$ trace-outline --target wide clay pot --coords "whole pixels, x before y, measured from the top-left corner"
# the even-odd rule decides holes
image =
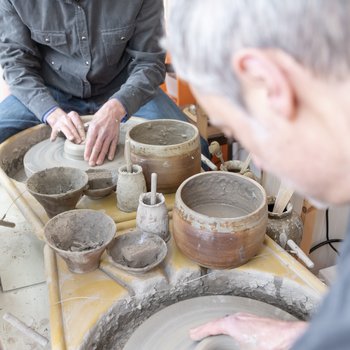
[[[49,220],[44,229],[45,239],[48,244],[66,263],[70,271],[74,273],[86,273],[94,270],[99,266],[100,258],[106,248],[111,242],[115,235],[116,231],[116,225],[113,219],[103,212],[87,209],[76,209],[78,210],[69,211],[62,213]]]
[[[131,156],[132,162],[141,165],[145,176],[148,191],[150,191],[151,183],[151,173],[158,173],[158,181],[157,188],[160,193],[170,193],[175,192],[180,184],[189,177],[200,172],[201,168],[200,153],[200,141],[198,129],[192,124],[176,120],[161,120],[148,121],[135,126],[129,130],[127,137],[130,141]]]
[[[287,241],[290,239],[294,241],[298,245],[300,245],[302,239],[303,231],[303,224],[301,218],[293,209],[293,205],[289,202],[286,207],[282,214],[274,213],[273,210],[276,198],[274,197],[268,197],[268,216],[267,235],[268,235],[283,248],[286,248]]]
[[[244,176],[238,174],[220,171],[203,173],[193,176],[185,181],[176,192],[175,205],[173,212],[173,228],[175,241],[180,250],[190,259],[205,267],[221,269],[226,268],[232,268],[242,265],[258,253],[262,245],[266,231],[267,221],[267,205],[266,194],[262,186],[256,182]]]
[[[38,201],[44,208],[49,217],[51,218],[62,212],[74,209],[87,187],[88,181],[88,176],[84,171],[76,168],[66,167],[53,167],[55,168],[46,169],[33,174],[27,181],[26,185],[28,190]]]

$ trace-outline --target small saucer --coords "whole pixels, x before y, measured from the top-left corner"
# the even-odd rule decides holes
[[[167,254],[167,246],[163,239],[156,235],[145,234],[138,231],[131,231],[127,233],[116,237],[112,242],[107,249],[107,253],[115,266],[125,271],[138,274],[147,272],[159,265],[163,261]]]

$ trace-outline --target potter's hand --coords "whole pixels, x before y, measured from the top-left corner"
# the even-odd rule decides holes
[[[260,317],[246,313],[238,313],[211,322],[191,330],[190,335],[193,340],[200,340],[208,336],[223,334],[231,336],[239,343],[241,347],[252,349],[267,350],[280,350],[289,349],[297,339],[306,329],[308,324],[305,322],[294,322],[282,321],[265,318]]]
[[[120,120],[125,116],[126,112],[121,103],[117,99],[112,99],[107,101],[94,116],[90,124],[87,135],[84,157],[86,161],[88,161],[90,166],[101,165],[104,161],[107,155],[109,160],[113,160],[115,154],[119,136],[119,128]]]
[[[57,138],[57,136],[60,131],[65,135],[67,139],[75,143],[80,143],[85,140],[85,133],[83,124],[80,118],[79,114],[73,111],[67,114],[66,114],[62,109],[58,108],[50,114],[47,118],[47,123],[51,126],[52,130],[51,133],[50,140],[53,141]]]

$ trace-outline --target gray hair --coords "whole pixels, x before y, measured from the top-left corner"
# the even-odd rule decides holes
[[[171,55],[173,64],[178,75],[191,84],[203,91],[223,94],[236,100],[240,98],[239,85],[232,69],[231,60],[233,53],[243,47],[268,49],[273,48],[285,51],[318,76],[333,79],[339,79],[350,73],[350,27],[349,23],[350,9],[350,1],[346,0],[173,0],[167,27],[167,36],[165,44]]]

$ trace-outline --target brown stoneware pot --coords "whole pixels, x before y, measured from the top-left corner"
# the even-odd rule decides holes
[[[188,257],[202,266],[216,269],[233,268],[242,265],[259,252],[265,236],[268,216],[266,194],[263,187],[256,182],[242,175],[226,172],[207,172],[193,176],[182,183],[176,193],[175,204],[173,215],[173,230],[176,243],[180,250]]]
[[[130,141],[131,156],[132,162],[141,165],[146,181],[148,191],[150,191],[152,173],[158,173],[158,182],[157,187],[159,192],[164,193],[170,193],[175,192],[178,187],[184,180],[193,175],[199,173],[201,169],[200,156],[200,141],[198,129],[190,123],[174,120],[152,120],[135,126],[128,132],[127,137]]]

